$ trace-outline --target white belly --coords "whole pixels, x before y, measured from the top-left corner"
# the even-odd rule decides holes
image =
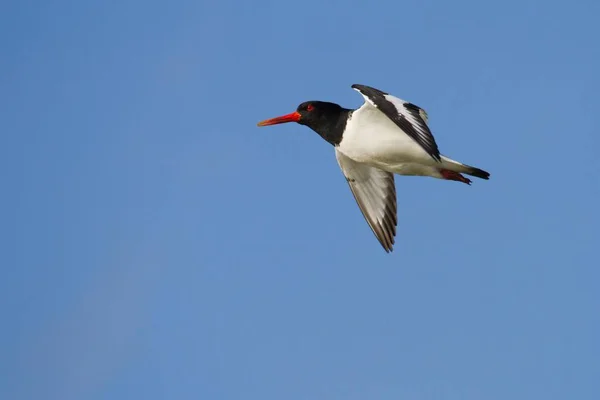
[[[339,151],[356,161],[377,167],[387,171],[403,175],[430,175],[438,170],[433,167],[437,164],[419,144],[406,134],[388,118],[378,110],[370,107],[362,107],[354,112],[347,123],[343,138],[339,145]]]

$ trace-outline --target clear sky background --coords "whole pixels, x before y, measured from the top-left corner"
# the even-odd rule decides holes
[[[600,4],[597,0],[563,2],[554,0],[375,2],[329,1],[61,1],[5,1],[0,8],[0,98],[1,166],[0,399],[139,399],[266,400],[453,399],[600,399],[600,264],[598,260],[600,187],[599,136]],[[396,250],[387,255],[368,228],[337,165],[332,147],[307,128],[293,124],[257,129],[257,121],[293,111],[302,101],[319,99],[357,108],[363,98],[349,87],[355,83],[371,85],[424,107],[442,153],[492,172],[490,181],[475,180],[473,186],[427,178],[397,177],[399,223]]]

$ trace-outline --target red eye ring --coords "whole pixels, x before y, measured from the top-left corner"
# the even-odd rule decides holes
[[[315,107],[311,104],[310,103],[307,107],[307,111],[309,111],[309,112],[313,110],[314,108]]]

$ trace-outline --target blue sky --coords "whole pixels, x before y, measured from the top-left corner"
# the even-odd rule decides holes
[[[157,1],[13,1],[1,6],[0,115],[3,194],[1,202],[2,238],[0,399],[314,399],[599,399],[600,369],[599,231],[600,164],[598,157],[600,66],[598,2],[519,1],[323,2]],[[257,121],[293,111],[304,100],[321,99],[356,108],[363,100],[350,86],[355,83],[370,85],[416,103],[428,111],[432,130],[444,155],[491,171],[491,181],[476,180],[472,186],[423,178],[397,178],[399,225],[395,252],[386,255],[365,223],[338,168],[332,148],[308,128],[293,124],[257,129]]]

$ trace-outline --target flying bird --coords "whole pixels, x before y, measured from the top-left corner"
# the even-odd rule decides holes
[[[334,147],[337,161],[347,181],[359,208],[376,237],[386,252],[392,251],[395,241],[397,221],[397,204],[394,174],[409,176],[426,176],[471,184],[471,180],[461,174],[465,174],[487,180],[490,174],[484,170],[455,161],[441,154],[428,125],[428,117],[425,110],[411,103],[369,86],[354,83],[351,87],[362,95],[365,101],[359,109],[346,109],[335,103],[320,101],[307,101],[299,105],[295,111],[289,114],[259,122],[258,127],[293,122],[308,126]]]

